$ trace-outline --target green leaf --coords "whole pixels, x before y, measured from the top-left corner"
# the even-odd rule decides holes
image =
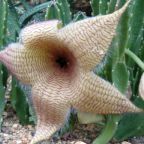
[[[91,0],[90,2],[92,9],[92,15],[95,16],[99,14],[99,1],[97,0]]]
[[[112,80],[115,86],[123,93],[125,93],[126,89],[127,91],[128,81],[128,73],[126,65],[123,63],[120,62],[116,63],[117,64],[113,67],[112,72]]]
[[[57,0],[57,4],[60,10],[61,19],[63,23],[63,25],[65,25],[71,22],[72,18],[70,8],[70,6],[67,0]]]
[[[118,49],[119,57],[120,60],[124,60],[123,59],[125,53],[125,49],[126,41],[128,37],[128,9],[122,16],[119,23],[117,30],[117,36],[116,34],[117,40],[117,47],[114,48]],[[119,7],[122,7],[125,3],[126,0],[121,0],[119,4]]]
[[[30,17],[36,13],[48,7],[49,4],[50,6],[51,2],[47,2],[42,4],[41,4],[37,6],[36,6],[33,8],[27,11],[20,17],[19,21],[20,25],[24,25],[22,24]]]
[[[61,14],[60,16],[60,11],[59,7],[58,7],[56,2],[51,2],[50,6],[49,4],[47,10],[45,17],[46,20],[55,19],[59,19],[60,21],[61,17],[60,19]]]
[[[105,127],[100,135],[94,140],[92,144],[107,144],[113,136],[114,135],[118,125],[117,125],[120,118],[119,116],[113,115],[112,116],[108,116],[108,119]]]
[[[141,30],[143,26],[144,16],[144,0],[133,0],[132,3],[132,4],[129,10],[129,21],[128,25],[129,29],[128,37],[126,45],[126,48],[131,49],[131,51],[133,51],[136,55],[138,51],[138,45],[135,44],[137,44],[136,41]],[[133,61],[130,59],[128,59],[128,62],[127,62],[130,67],[133,67],[134,65]]]
[[[20,1],[26,10],[30,9],[31,7],[27,1],[25,0],[20,0]]]
[[[5,89],[3,85],[3,75],[2,66],[0,63],[0,131],[1,129],[2,120],[2,116],[5,106]]]
[[[28,101],[29,107],[29,112],[30,114],[29,118],[29,122],[33,124],[33,123],[36,124],[37,123],[37,119],[35,109],[33,103],[31,91],[31,86],[27,85],[24,85],[20,83],[19,85],[22,90],[24,93],[24,94],[26,97]]]
[[[108,7],[108,0],[99,0],[99,14],[102,15],[106,14]]]
[[[18,34],[20,30],[19,22],[18,21],[19,17],[17,13],[15,8],[12,3],[9,2],[8,15],[7,25],[7,29],[8,33],[6,38],[7,42],[8,45],[10,42],[15,42],[17,37],[18,37]]]
[[[110,0],[108,4],[108,7],[107,14],[110,13],[114,12],[117,1],[118,0]]]
[[[133,0],[132,3],[132,4],[129,11],[129,35],[127,43],[127,48],[138,49],[135,46],[135,40],[136,40],[141,29],[143,24],[144,16],[144,1],[142,0]]]
[[[7,29],[7,12],[8,6],[7,8],[8,4],[7,6],[7,0],[0,0],[0,49],[1,49],[5,42],[5,38]]]
[[[16,112],[17,116],[18,116],[21,123],[21,124],[25,124],[29,123],[29,108],[28,104],[27,99],[24,93],[20,87],[17,83],[15,79],[13,78],[12,82],[12,86],[11,97],[10,96],[12,105]]]
[[[120,121],[117,131],[115,135],[115,138],[118,140],[124,140],[130,137],[136,136],[140,136],[144,135],[144,114],[128,114],[124,116],[123,117]]]

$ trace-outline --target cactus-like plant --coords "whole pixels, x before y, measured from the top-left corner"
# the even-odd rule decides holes
[[[137,105],[142,108],[144,108],[144,104],[143,100],[139,97],[138,90],[138,86],[141,75],[144,69],[144,63],[143,65],[144,57],[144,0],[133,0],[132,1],[128,9],[124,14],[121,19],[118,26],[116,35],[110,47],[110,50],[103,63],[94,70],[97,74],[113,83],[122,93],[126,94],[127,88],[131,89],[132,93],[131,100]],[[1,0],[0,3],[0,20],[0,47],[2,50],[4,46],[11,42],[16,41],[20,28],[25,26],[29,21],[36,20],[41,20],[58,19],[62,21],[63,25],[67,25],[68,23],[73,22],[86,18],[86,14],[79,12],[73,16],[70,10],[70,6],[67,0],[62,0],[50,1],[36,6],[32,8],[26,1],[21,1],[25,11],[20,11],[19,7],[13,7],[13,1]],[[122,140],[132,136],[144,135],[144,123],[143,125],[144,115],[142,114],[131,114],[122,116],[117,116],[111,115],[107,116],[107,122],[104,129],[102,133],[92,144],[104,144],[108,142],[113,136],[118,140]],[[16,111],[22,123],[28,122],[30,114],[29,114],[27,98],[21,89],[21,88],[14,78],[13,83],[12,90],[11,99],[13,107]],[[117,9],[123,6],[126,0],[91,0],[92,16],[108,14],[113,12]],[[2,113],[4,109],[5,105],[5,101],[4,96],[7,76],[6,71],[2,65],[0,67],[0,87],[1,91],[0,96],[0,122],[2,118]],[[23,13],[20,17],[19,13]],[[22,107],[18,104],[21,103]],[[19,97],[20,93],[22,97]],[[21,116],[25,115],[26,117]],[[45,9],[47,9],[45,13]],[[101,68],[99,71],[99,67]]]

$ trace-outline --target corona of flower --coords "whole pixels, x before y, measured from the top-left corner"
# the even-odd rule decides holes
[[[0,52],[0,59],[7,67],[11,72],[14,75],[23,82],[32,86],[32,98],[38,120],[37,124],[36,133],[31,143],[36,143],[43,140],[49,139],[52,135],[55,132],[63,125],[70,107],[73,107],[83,112],[89,112],[99,114],[116,114],[128,112],[140,112],[141,110],[135,106],[113,86],[92,72],[93,68],[102,60],[114,36],[117,25],[121,16],[127,7],[129,2],[129,0],[122,8],[111,14],[103,16],[88,18],[75,23],[72,23],[62,28],[59,27],[59,23],[57,20],[41,22],[27,27],[23,29],[20,35],[20,41],[17,43],[10,44],[6,49]]]

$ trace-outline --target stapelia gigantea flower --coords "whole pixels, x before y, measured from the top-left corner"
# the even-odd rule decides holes
[[[101,60],[104,56],[113,38],[119,20],[126,8],[129,2],[129,0],[120,10],[108,15],[89,18],[68,25],[63,28],[59,28],[59,22],[56,20],[34,24],[23,29],[20,35],[20,42],[11,44],[4,50],[0,52],[0,59],[17,78],[23,82],[32,86],[32,98],[38,120],[37,125],[36,133],[31,143],[33,144],[42,140],[49,139],[55,131],[56,131],[61,127],[65,120],[70,107],[73,107],[83,112],[88,112],[100,114],[115,114],[129,112],[140,112],[141,110],[136,107],[112,85],[93,73],[92,70]]]

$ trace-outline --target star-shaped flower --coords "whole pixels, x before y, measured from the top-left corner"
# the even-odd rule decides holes
[[[128,5],[129,1],[119,10],[109,15],[88,18],[68,25],[63,28],[59,28],[59,21],[55,20],[42,22],[29,26],[23,29],[20,35],[20,42],[18,43],[11,44],[4,50],[0,52],[0,59],[17,78],[23,82],[32,85],[32,98],[38,120],[37,125],[36,133],[31,143],[33,144],[42,140],[49,139],[63,124],[71,106],[83,112],[88,112],[100,114],[115,114],[129,112],[140,112],[141,110],[135,106],[112,85],[93,73],[92,70],[103,58],[114,36],[118,21]]]

